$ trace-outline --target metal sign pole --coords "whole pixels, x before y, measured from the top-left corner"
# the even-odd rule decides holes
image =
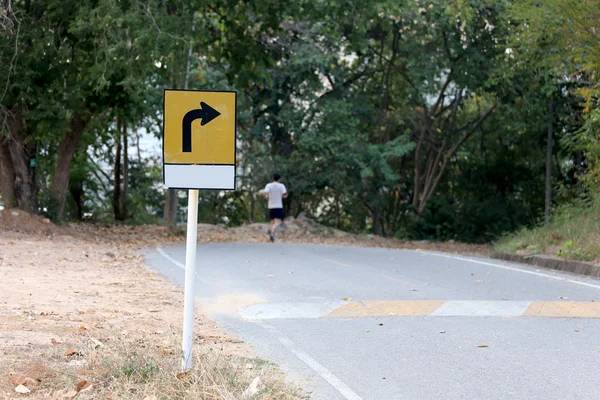
[[[182,345],[182,371],[187,373],[192,367],[193,326],[194,324],[194,300],[195,296],[194,289],[196,261],[197,237],[198,196],[198,190],[188,190],[188,207],[187,230],[186,254],[185,275],[184,310],[183,334]]]

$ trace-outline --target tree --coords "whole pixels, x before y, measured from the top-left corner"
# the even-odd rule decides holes
[[[50,190],[52,216],[59,220],[63,219],[70,171],[75,153],[80,148],[79,143],[91,120],[106,118],[106,127],[117,113],[135,121],[141,113],[147,112],[144,93],[150,90],[161,91],[151,83],[156,80],[156,61],[172,42],[181,39],[162,31],[153,15],[182,6],[195,7],[191,2],[151,2],[141,9],[137,3],[124,3],[113,0],[103,0],[98,2],[63,1],[10,3],[11,18],[28,29],[6,29],[2,34],[15,43],[16,53],[12,47],[1,47],[1,65],[10,65],[11,73],[6,84],[6,94],[2,99],[4,123],[2,127],[2,152],[11,155],[2,162],[3,191],[6,198],[14,198],[17,206],[36,213],[38,194],[34,161],[39,153],[49,151],[55,155]],[[178,24],[169,20],[170,29]]]
[[[597,123],[599,112],[600,85],[598,81],[600,70],[600,45],[597,38],[600,33],[600,3],[596,0],[584,2],[569,0],[550,0],[542,2],[528,0],[514,3],[511,10],[511,15],[519,24],[513,34],[515,43],[531,52],[543,52],[544,59],[539,63],[551,69],[563,88],[570,91],[572,95],[579,97],[580,110],[574,110],[584,124],[578,131],[564,138],[564,145],[577,152],[583,150],[586,156],[584,161],[580,156],[573,165],[579,177],[586,183],[586,191],[596,192],[600,174],[600,159],[596,150],[597,136]]]

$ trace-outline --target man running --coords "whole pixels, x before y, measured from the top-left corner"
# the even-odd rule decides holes
[[[275,231],[282,221],[284,216],[283,204],[282,200],[288,197],[286,186],[280,183],[281,176],[276,173],[273,178],[273,182],[267,184],[263,192],[264,196],[268,199],[268,205],[270,217],[269,236],[272,243],[276,240],[274,235]]]

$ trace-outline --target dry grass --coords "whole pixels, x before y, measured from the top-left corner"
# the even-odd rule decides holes
[[[13,389],[21,382],[30,389],[31,393],[22,395],[23,398],[49,399],[75,398],[80,399],[151,399],[238,400],[243,398],[242,393],[256,377],[260,377],[264,385],[263,389],[253,396],[251,400],[282,399],[296,400],[304,398],[300,389],[287,383],[275,365],[259,359],[228,355],[213,348],[195,346],[194,368],[185,375],[180,374],[181,361],[176,350],[177,341],[173,339],[170,343],[159,343],[147,338],[134,341],[124,341],[116,337],[99,344],[87,338],[75,338],[67,343],[56,343],[48,353],[34,354],[28,349],[13,353],[5,374],[0,381],[0,393],[6,393],[6,399],[21,398]]]
[[[564,206],[556,211],[549,225],[533,229],[525,229],[512,235],[507,236],[496,243],[495,250],[500,252],[515,253],[523,255],[529,255],[538,254],[571,260],[590,261],[600,262],[600,196],[590,205]]]

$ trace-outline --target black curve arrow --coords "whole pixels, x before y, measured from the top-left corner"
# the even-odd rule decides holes
[[[201,126],[204,126],[220,115],[222,114],[202,101],[200,104],[201,108],[192,110],[186,113],[182,121],[182,152],[191,152],[192,150],[191,128],[192,122],[197,119],[201,119]]]

